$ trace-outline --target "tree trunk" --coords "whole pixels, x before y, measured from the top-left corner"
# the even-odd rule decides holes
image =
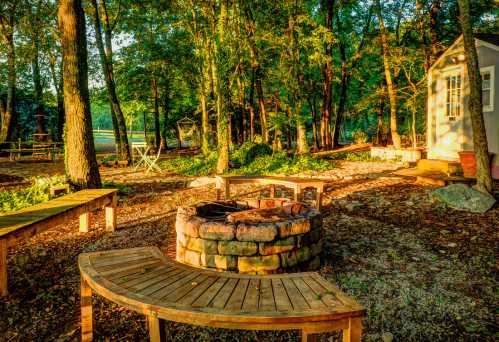
[[[469,104],[473,135],[473,139],[477,168],[477,189],[484,192],[489,193],[492,191],[493,183],[490,170],[490,162],[487,138],[483,115],[482,98],[482,83],[472,26],[470,19],[470,7],[469,0],[458,0],[460,12],[460,18],[463,34],[465,51],[470,89],[470,99]]]
[[[212,67],[217,113],[217,130],[218,150],[219,154],[217,162],[217,173],[221,174],[227,171],[229,167],[229,154],[230,132],[230,119],[227,107],[228,97],[226,93],[228,80],[227,70],[227,66],[223,65],[224,69],[219,68],[227,61],[223,59],[227,49],[224,45],[224,35],[226,28],[227,11],[226,2],[222,0],[219,17],[216,22],[216,38],[213,44],[214,60]]]
[[[377,111],[377,142],[375,142],[379,145],[383,145],[383,118],[385,103],[386,91],[386,87],[384,84],[381,89],[379,104]]]
[[[341,72],[341,84],[338,107],[335,117],[334,131],[333,138],[333,148],[339,147],[340,128],[342,124],[346,103],[347,97],[348,82],[346,53],[344,44],[340,43]]]
[[[63,134],[65,118],[64,108],[63,87],[63,60],[61,57],[61,64],[57,73],[56,66],[57,60],[55,55],[49,49],[48,56],[49,64],[52,81],[54,87],[56,91],[57,107],[57,112],[56,133],[54,137],[56,141],[63,141]]]
[[[322,116],[321,133],[322,136],[321,141],[322,148],[330,149],[333,145],[331,138],[331,124],[332,102],[332,86],[333,78],[332,53],[333,43],[328,41],[325,46],[325,53],[328,58],[324,66],[323,75],[324,78],[323,83],[323,101],[321,109]],[[335,0],[322,0],[321,4],[322,10],[326,12],[325,27],[331,35],[333,32],[333,23]],[[335,123],[338,123],[337,118]]]
[[[167,134],[168,136],[168,124],[169,102],[169,91],[167,88],[163,97],[163,126],[162,131],[161,142],[162,146],[165,151],[168,149]]]
[[[94,8],[94,22],[96,38],[96,44],[98,48],[102,67],[108,93],[108,98],[111,108],[111,115],[114,116],[113,121],[113,125],[115,132],[115,136],[119,141],[117,144],[118,155],[121,160],[131,161],[131,153],[126,128],[126,124],[119,100],[116,93],[116,86],[114,78],[113,63],[112,38],[112,30],[110,26],[105,0],[100,0],[100,9],[96,0],[92,0],[92,4]],[[102,41],[101,26],[101,15],[103,21],[105,48]]]
[[[438,22],[438,17],[441,7],[441,0],[432,0],[432,2],[429,14],[430,39],[431,45],[431,53],[430,66],[437,60],[441,53],[437,30]]]
[[[152,90],[154,102],[154,117],[155,139],[155,146],[157,150],[159,150],[161,142],[161,132],[160,123],[159,102],[159,97],[158,93],[157,80],[153,77],[151,81]]]
[[[65,155],[66,173],[72,185],[78,189],[85,188],[101,188],[101,181],[96,158],[92,129],[92,120],[90,112],[90,107],[88,87],[87,62],[87,52],[86,31],[84,14],[80,0],[59,0],[58,20],[60,28],[61,44],[64,61],[64,92],[66,119],[66,132]]]
[[[390,104],[390,126],[392,141],[395,148],[401,148],[401,140],[397,128],[397,90],[395,85],[392,79],[390,63],[389,56],[389,48],[388,39],[383,20],[381,12],[381,8],[380,1],[376,0],[376,11],[379,22],[380,34],[381,41],[383,50],[383,60],[385,73],[385,77],[387,86]]]
[[[252,75],[250,91],[249,98],[249,109],[250,119],[249,126],[250,135],[249,133],[250,141],[254,141],[255,127],[254,129],[255,119],[254,103],[255,83],[255,72],[253,68],[252,71]]]
[[[15,53],[14,38],[14,14],[12,13],[9,19],[10,23],[9,28],[3,33],[7,47],[7,101],[1,122],[2,124],[0,131],[0,143],[13,140],[15,133],[15,128],[17,121],[15,110],[16,75]]]
[[[41,80],[39,61],[39,36],[38,29],[34,28],[32,35],[32,47],[33,51],[32,68],[34,88],[34,101],[36,104],[36,112],[35,116],[36,120],[36,133],[45,133],[45,117],[43,101],[43,90]]]

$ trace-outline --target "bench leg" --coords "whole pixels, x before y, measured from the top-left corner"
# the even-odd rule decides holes
[[[362,331],[362,318],[358,317],[356,318],[350,318],[349,321],[349,327],[345,329],[343,329],[343,342],[359,342],[361,341]]]
[[[319,188],[317,188],[316,191],[316,206],[317,210],[321,211],[322,209],[322,197],[323,189]]]
[[[271,185],[270,188],[270,198],[275,198],[276,187],[275,185]]]
[[[302,342],[316,342],[317,340],[317,334],[315,334],[308,332],[304,330],[302,330],[301,334],[302,338]]]
[[[111,205],[106,207],[105,209],[106,225],[106,231],[110,231],[111,232],[115,230],[117,226],[117,216],[116,212],[117,202],[117,196],[115,195],[114,194]]]
[[[82,276],[81,281],[81,294],[80,292],[81,300],[81,338],[82,342],[87,342],[92,341],[93,337],[92,301],[92,290]]]
[[[156,317],[150,316],[148,314],[147,319],[150,337],[150,341],[153,342],[165,342],[166,340],[166,334],[164,321]]]
[[[7,242],[5,239],[1,239],[0,242],[0,297],[2,296],[6,296],[8,293],[7,269]]]
[[[79,218],[80,220],[79,231],[83,233],[89,232],[88,231],[91,225],[91,212],[87,212],[82,214],[81,214]]]

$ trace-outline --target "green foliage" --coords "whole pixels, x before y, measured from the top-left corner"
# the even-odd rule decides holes
[[[125,195],[130,195],[134,193],[134,190],[130,187],[123,184],[110,181],[104,181],[102,185],[103,188],[114,189],[118,189],[119,193]]]
[[[50,198],[49,190],[51,186],[54,186],[64,184],[66,181],[65,177],[61,176],[56,176],[52,177],[38,177],[33,179],[33,185],[24,189],[16,191],[6,191],[0,192],[0,214],[5,214],[9,212],[18,210],[40,203],[48,201]]]
[[[292,156],[288,155],[284,152],[279,152],[272,155],[256,156],[254,160],[246,164],[236,168],[232,168],[229,173],[234,174],[259,175],[286,175],[324,171],[335,167],[331,162],[308,155]],[[161,167],[172,173],[188,176],[204,176],[214,174],[216,170],[217,154],[213,152],[206,157],[201,154],[194,156],[183,156],[161,162]]]
[[[311,172],[316,171],[324,171],[334,167],[332,164],[324,160],[314,157],[310,155],[290,156],[283,152],[279,152],[272,155],[254,158],[256,159],[247,165],[237,169],[232,169],[231,173],[237,174],[258,175],[282,174],[286,175]]]
[[[211,152],[207,157],[202,154],[191,156],[183,156],[171,159],[164,161],[160,164],[162,168],[170,172],[182,175],[189,176],[203,176],[211,174],[215,172],[217,160],[218,156],[216,152]]]
[[[266,144],[262,143],[255,143],[251,141],[245,141],[231,156],[231,161],[236,164],[242,166],[246,165],[250,163],[255,160],[255,158],[263,156],[267,156],[272,154],[272,150],[270,146]]]
[[[356,130],[358,131],[353,132],[352,137],[355,143],[358,144],[363,144],[368,142],[369,138],[368,134],[365,132],[360,130]]]
[[[327,157],[328,159],[333,160],[359,161],[365,162],[374,161],[383,161],[377,158],[372,158],[369,151],[362,151],[360,152],[341,152],[333,154]]]

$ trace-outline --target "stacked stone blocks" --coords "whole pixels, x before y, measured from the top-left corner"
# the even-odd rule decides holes
[[[322,217],[319,211],[305,204],[276,199],[251,199],[242,201],[224,201],[205,203],[192,207],[180,207],[177,212],[176,225],[177,243],[176,259],[180,262],[199,267],[250,274],[265,274],[317,269],[320,265],[320,254],[322,250]],[[228,211],[227,215],[217,216],[213,213],[218,213]]]

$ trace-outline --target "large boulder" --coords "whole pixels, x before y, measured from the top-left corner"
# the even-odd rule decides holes
[[[464,184],[452,184],[445,187],[432,191],[431,197],[446,204],[453,209],[468,211],[474,213],[484,213],[490,209],[496,202],[495,198],[491,195],[483,193]]]

